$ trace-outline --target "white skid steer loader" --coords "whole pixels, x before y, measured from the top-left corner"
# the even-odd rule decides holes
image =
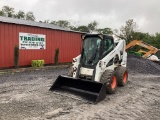
[[[84,98],[96,103],[106,98],[106,93],[110,94],[115,93],[117,86],[125,86],[127,82],[128,76],[128,74],[126,66],[127,58],[127,54],[125,51],[126,44],[124,40],[119,40],[115,42],[112,36],[105,35],[99,34],[84,34],[86,35],[82,35],[82,40],[83,42],[81,54],[75,58],[73,58],[73,63],[72,61],[73,67],[72,65],[70,69],[67,76],[61,75],[59,76],[53,84],[50,89],[52,91],[57,90],[61,90],[61,89],[70,91],[75,92],[82,95]]]

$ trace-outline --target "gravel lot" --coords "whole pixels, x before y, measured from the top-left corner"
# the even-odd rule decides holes
[[[54,81],[58,75],[67,73],[68,68],[57,68],[55,69],[51,68],[44,70],[30,71],[12,74],[4,75],[0,75],[0,120],[44,120],[48,119],[57,120],[160,120],[160,66],[150,61],[135,57],[130,56],[128,60],[128,64],[129,78],[128,84],[124,87],[118,87],[116,94],[111,95],[107,95],[105,100],[95,105],[94,104],[90,104],[86,101],[77,97],[76,99],[72,94],[70,98],[67,93],[65,94],[58,94],[54,92],[48,91]]]

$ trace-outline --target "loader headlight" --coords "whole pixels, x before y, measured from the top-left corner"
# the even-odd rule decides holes
[[[77,59],[73,59],[72,63],[73,62],[77,62]]]

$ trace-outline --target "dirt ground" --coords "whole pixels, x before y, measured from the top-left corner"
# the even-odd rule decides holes
[[[61,68],[53,69],[51,68],[46,70],[29,71],[25,72],[6,75],[1,75],[0,78],[0,120],[45,120],[49,119],[54,120],[160,120],[160,75],[140,74],[130,73],[129,75],[128,84],[124,87],[118,87],[117,92],[112,95],[107,95],[105,100],[95,105],[91,104],[84,100],[74,96],[70,97],[67,93],[65,94],[58,94],[54,92],[48,91],[54,81],[58,75],[62,74],[66,74],[68,68]]]

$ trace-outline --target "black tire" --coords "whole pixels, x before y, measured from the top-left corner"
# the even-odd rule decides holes
[[[104,83],[106,86],[106,93],[111,94],[115,93],[117,86],[117,82],[115,72],[112,70],[106,70],[102,75],[101,79],[101,83]]]
[[[73,77],[73,68],[74,67],[70,66],[67,74],[69,77]]]
[[[128,72],[126,67],[120,66],[116,69],[116,73],[115,71],[116,74],[118,86],[125,86],[127,84],[128,80]]]

